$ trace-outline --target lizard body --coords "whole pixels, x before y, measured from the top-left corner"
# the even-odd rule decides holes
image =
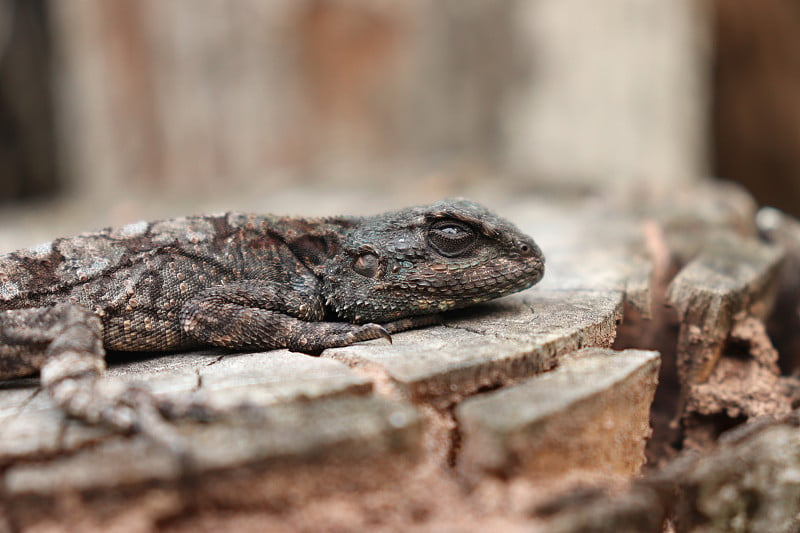
[[[535,242],[508,222],[473,201],[453,200],[367,217],[339,217],[310,219],[234,213],[135,223],[121,228],[56,240],[37,247],[0,256],[0,380],[40,372],[42,384],[66,412],[91,423],[103,422],[122,429],[137,429],[143,391],[109,386],[101,379],[105,366],[105,350],[163,351],[205,346],[266,349],[285,348],[309,353],[379,337],[428,323],[432,314],[478,303],[527,288],[542,279],[545,261]]]

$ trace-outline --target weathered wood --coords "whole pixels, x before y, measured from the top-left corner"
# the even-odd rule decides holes
[[[756,220],[759,231],[770,242],[781,248],[786,256],[781,272],[776,301],[775,318],[769,322],[773,341],[780,351],[785,371],[794,374],[800,367],[800,338],[797,334],[800,328],[800,221],[773,208],[766,207],[759,210]]]
[[[797,510],[800,505],[800,482],[796,474],[800,465],[798,450],[800,440],[797,413],[781,417],[762,417],[722,435],[716,447],[704,454],[690,449],[658,471],[651,471],[621,491],[612,487],[601,487],[571,494],[563,494],[536,508],[535,514],[542,518],[542,531],[553,532],[663,532],[669,518],[674,531],[720,533],[734,531],[797,531]]]
[[[682,402],[656,401],[659,419],[674,419],[678,432],[666,434],[658,425],[653,436],[663,448],[692,447],[701,462],[720,432],[747,419],[788,413],[799,388],[783,375],[765,325],[786,248],[760,242],[754,233],[752,201],[735,190],[704,188],[686,206],[651,199],[634,209],[619,201],[533,200],[499,209],[539,240],[548,260],[543,284],[522,294],[444,316],[443,325],[395,334],[392,345],[380,340],[328,351],[318,358],[283,351],[237,354],[210,351],[156,356],[112,364],[109,373],[115,379],[146,381],[162,397],[190,400],[214,409],[218,416],[206,423],[176,421],[193,459],[188,463],[141,437],[123,436],[65,419],[32,380],[8,381],[0,386],[0,479],[5,500],[0,512],[15,528],[46,527],[56,530],[100,529],[122,524],[154,529],[165,523],[187,531],[240,521],[279,529],[310,530],[332,520],[332,529],[408,529],[413,523],[429,529],[477,530],[540,527],[545,531],[620,531],[653,528],[672,512],[665,495],[677,489],[685,497],[716,474],[687,481],[686,468],[657,468],[671,453],[656,454],[640,485],[625,486],[640,466],[648,437],[647,416],[658,364],[657,354],[641,350],[609,351],[609,347],[646,347],[654,337],[667,347],[658,394],[682,398]],[[641,329],[650,315],[654,332],[626,331],[623,346],[617,336],[620,321]],[[775,498],[791,489],[788,484],[775,483]],[[767,467],[766,477],[776,475],[777,468]],[[680,222],[690,218],[694,231]]]
[[[791,410],[792,397],[781,383],[778,357],[765,330],[764,321],[772,310],[784,253],[778,248],[749,237],[740,237],[728,232],[705,239],[703,251],[684,268],[672,282],[667,297],[669,304],[676,308],[680,323],[677,348],[678,377],[681,383],[681,410],[675,415],[683,419],[684,445],[709,446],[726,423],[714,417],[721,415],[732,424],[751,417],[766,414],[781,415]]]
[[[447,319],[442,329],[412,332],[399,337],[390,349],[376,342],[326,351],[324,355],[354,366],[378,367],[397,385],[401,394],[416,401],[429,402],[441,409],[483,388],[500,386],[514,379],[539,373],[554,367],[561,356],[586,346],[610,346],[614,339],[616,324],[621,317],[622,292],[558,291],[549,292],[537,291],[530,296],[506,298],[502,303],[488,304],[474,310],[455,314],[453,319]]]
[[[757,424],[753,430],[739,437],[734,433],[727,439],[722,439],[718,448],[707,455],[689,463],[679,481],[680,488],[677,509],[679,531],[702,531],[710,533],[721,533],[734,530],[747,531],[795,531],[799,528],[797,512],[800,506],[800,430],[796,416],[782,423],[770,424]]]
[[[780,250],[757,240],[728,235],[704,244],[704,250],[678,274],[671,284],[667,297],[668,303],[677,309],[681,327],[679,342],[679,365],[690,383],[701,383],[707,380],[720,357],[724,342],[729,335],[736,317],[753,316],[763,319],[771,309],[779,266],[783,256]]]
[[[38,512],[51,519],[59,517],[58,501],[66,494],[79,494],[82,508],[102,514],[125,508],[156,488],[174,502],[175,512],[190,505],[192,497],[213,501],[228,500],[231,504],[248,506],[252,502],[268,506],[286,496],[293,487],[291,481],[282,485],[274,482],[274,476],[291,476],[291,471],[337,463],[351,464],[355,472],[360,464],[388,464],[398,460],[408,467],[416,456],[420,440],[419,418],[413,407],[380,398],[342,398],[306,403],[296,403],[266,408],[255,414],[235,415],[211,424],[183,424],[177,427],[188,443],[192,461],[190,465],[182,465],[173,453],[142,438],[127,439],[115,438],[73,454],[16,464],[5,470],[3,493],[13,521],[24,524],[36,521]],[[349,479],[346,474],[337,483],[362,483],[365,478],[363,471]],[[250,494],[230,489],[243,483],[244,478],[254,492]],[[328,492],[323,485],[304,487],[310,495]],[[254,490],[262,484],[270,490]],[[191,485],[185,485],[182,480],[191,480]]]
[[[372,385],[341,364],[280,350],[275,352],[237,355],[203,354],[173,354],[112,367],[108,373],[111,378],[147,383],[157,396],[183,403],[190,398],[213,411],[233,413],[275,404],[338,396],[361,395],[370,392]],[[8,464],[20,459],[68,453],[112,436],[112,432],[100,427],[93,427],[67,420],[46,394],[39,392],[27,379],[28,387],[14,388],[13,382],[8,382],[9,389],[0,392],[5,409],[0,410],[0,464]]]
[[[567,494],[561,501],[556,501],[537,509],[538,513],[545,515],[540,528],[549,533],[662,533],[668,530],[665,525],[667,514],[666,507],[661,503],[658,492],[635,483],[635,488],[615,497],[611,497],[602,490],[588,491],[571,500]]]
[[[659,353],[631,350],[620,352],[594,348],[581,350],[562,358],[557,369],[504,389],[465,400],[455,409],[463,440],[458,469],[472,475],[486,471],[508,476],[519,475],[538,480],[585,472],[590,476],[630,476],[637,473],[644,462],[644,445],[650,434],[649,418],[650,408],[658,379]]]
[[[429,461],[454,460],[459,450],[450,408],[487,388],[502,387],[557,366],[560,359],[583,347],[611,347],[629,286],[636,286],[637,300],[647,302],[647,255],[635,254],[630,262],[629,250],[639,248],[639,229],[623,216],[614,217],[590,234],[583,229],[596,224],[599,210],[588,209],[580,219],[547,201],[517,211],[522,227],[549,240],[547,287],[446,316],[443,325],[396,334],[391,345],[379,340],[325,352],[320,358],[280,351],[237,355],[215,352],[161,355],[110,366],[111,378],[146,381],[160,396],[177,400],[189,398],[221,414],[207,424],[177,423],[192,456],[192,483],[212,487],[219,476],[245,487],[260,486],[260,474],[244,475],[246,471],[263,472],[264,479],[282,479],[283,489],[291,492],[293,475],[280,465],[302,465],[318,497],[335,498],[341,483],[364,487],[372,476],[367,465],[383,457],[392,464],[404,464],[410,476]],[[164,513],[181,515],[188,497],[184,484],[187,474],[168,452],[139,438],[126,438],[64,418],[45,394],[37,393],[36,382],[32,380],[8,383],[0,392],[0,464],[4,464],[3,489],[13,503],[15,523],[33,524],[40,520],[61,520],[68,516],[52,506],[67,493],[78,496],[81,512],[93,517],[121,511],[127,498],[134,507],[148,505],[148,494],[156,489],[170,495],[165,501],[174,501]],[[249,505],[269,507],[272,496],[247,488]],[[338,484],[328,485],[320,476],[335,465],[342,465]],[[220,491],[211,491],[203,502],[224,499],[235,508],[245,505]],[[457,482],[437,476],[438,482],[457,493]],[[389,493],[396,502],[408,497],[399,486]],[[420,441],[420,419],[425,419],[425,437]],[[460,496],[454,506],[468,505]]]

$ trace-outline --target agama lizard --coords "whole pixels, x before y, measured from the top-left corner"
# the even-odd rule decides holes
[[[530,287],[542,278],[545,260],[537,244],[511,224],[475,202],[455,199],[368,217],[299,218],[233,213],[144,222],[53,241],[36,247],[0,256],[0,380],[39,372],[42,385],[65,413],[91,423],[103,423],[124,431],[141,429],[145,407],[164,411],[145,389],[104,380],[105,350],[164,351],[210,346],[232,349],[288,349],[310,353],[379,337],[430,323],[430,315],[486,301]]]

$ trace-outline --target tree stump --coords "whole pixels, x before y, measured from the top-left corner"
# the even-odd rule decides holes
[[[794,409],[800,384],[788,374],[797,367],[797,353],[774,349],[770,335],[783,331],[782,346],[792,347],[785,323],[797,319],[797,274],[781,268],[800,260],[800,225],[775,211],[763,211],[757,219],[753,200],[736,188],[707,184],[667,198],[634,193],[604,197],[558,196],[497,201],[493,207],[535,237],[547,256],[544,282],[523,293],[447,315],[440,326],[399,333],[391,345],[379,340],[326,351],[318,358],[281,350],[237,354],[212,350],[111,359],[109,374],[116,379],[144,382],[166,399],[192,397],[224,415],[206,422],[179,420],[174,424],[188,445],[188,460],[139,435],[127,436],[65,418],[33,379],[0,382],[0,530],[94,531],[102,529],[192,531],[222,527],[246,530],[313,531],[482,531],[492,527],[515,531],[661,531],[669,521],[680,531],[726,531],[734,523],[764,531],[797,530],[794,514],[800,503],[800,481],[788,474],[800,467],[800,431]],[[791,318],[774,315],[773,310],[792,309]]]

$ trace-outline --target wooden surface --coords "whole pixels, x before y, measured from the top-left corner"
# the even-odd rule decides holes
[[[65,419],[32,379],[0,382],[0,458],[3,518],[7,528],[65,531],[106,529],[191,531],[224,526],[250,530],[429,530],[482,531],[492,527],[507,530],[580,531],[589,522],[616,532],[623,524],[657,524],[669,514],[660,491],[688,490],[705,482],[700,473],[678,468],[691,447],[694,459],[710,452],[720,433],[752,418],[787,416],[796,397],[792,379],[783,375],[764,326],[775,296],[783,292],[781,270],[788,249],[757,238],[753,201],[736,189],[708,186],[663,201],[650,198],[527,198],[493,206],[536,238],[547,258],[545,279],[537,287],[498,301],[448,315],[443,325],[397,334],[392,345],[380,340],[326,351],[317,358],[285,351],[233,354],[211,350],[180,354],[163,354],[112,363],[109,374],[114,379],[143,381],[164,397],[187,398],[212,406],[223,415],[207,422],[180,420],[174,424],[190,450],[188,461],[142,436],[125,436]],[[725,472],[725,455],[716,454],[714,472]],[[797,433],[795,426],[785,426],[786,438]],[[628,485],[639,471],[643,478]]]

